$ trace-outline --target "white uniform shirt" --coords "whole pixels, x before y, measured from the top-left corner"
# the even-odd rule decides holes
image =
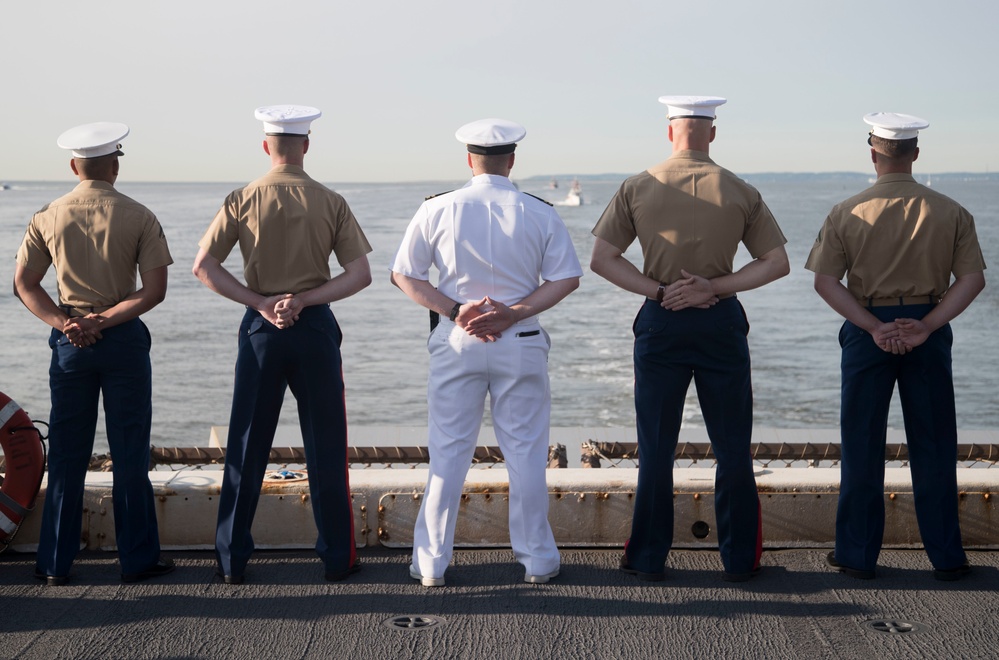
[[[392,271],[415,279],[428,280],[431,265],[437,267],[440,273],[437,288],[445,295],[462,303],[488,297],[508,305],[517,303],[535,291],[542,280],[553,281],[582,276],[582,270],[569,234],[563,221],[551,205],[518,191],[506,176],[484,174],[473,177],[463,188],[430,199],[423,203],[412,220],[392,265]]]

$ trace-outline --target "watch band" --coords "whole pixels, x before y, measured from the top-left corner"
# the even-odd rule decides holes
[[[461,306],[461,302],[456,302],[449,314],[449,319],[453,322],[456,318],[460,310]]]
[[[665,284],[660,283],[656,294],[656,300],[661,303],[663,301],[665,292]]]

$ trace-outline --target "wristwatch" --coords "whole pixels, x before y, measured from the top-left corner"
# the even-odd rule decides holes
[[[662,302],[664,298],[665,290],[665,284],[660,283],[657,291],[656,298],[657,302]]]
[[[460,310],[461,306],[461,302],[456,302],[451,310],[449,315],[449,319],[454,322]]]

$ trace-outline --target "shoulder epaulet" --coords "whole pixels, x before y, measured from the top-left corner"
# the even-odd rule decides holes
[[[427,201],[441,195],[448,194],[449,192],[453,192],[453,190],[448,190],[450,191],[446,191],[439,193],[431,195],[425,197],[425,201]]]
[[[550,202],[533,194],[524,192],[523,194],[525,194],[546,204],[553,207],[553,203]]]

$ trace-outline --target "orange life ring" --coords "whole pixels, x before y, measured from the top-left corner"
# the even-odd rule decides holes
[[[40,433],[24,410],[11,399],[0,391],[0,443],[2,447],[6,474],[0,477],[0,553],[10,544],[22,521],[32,510],[41,485],[46,463],[44,447]]]

